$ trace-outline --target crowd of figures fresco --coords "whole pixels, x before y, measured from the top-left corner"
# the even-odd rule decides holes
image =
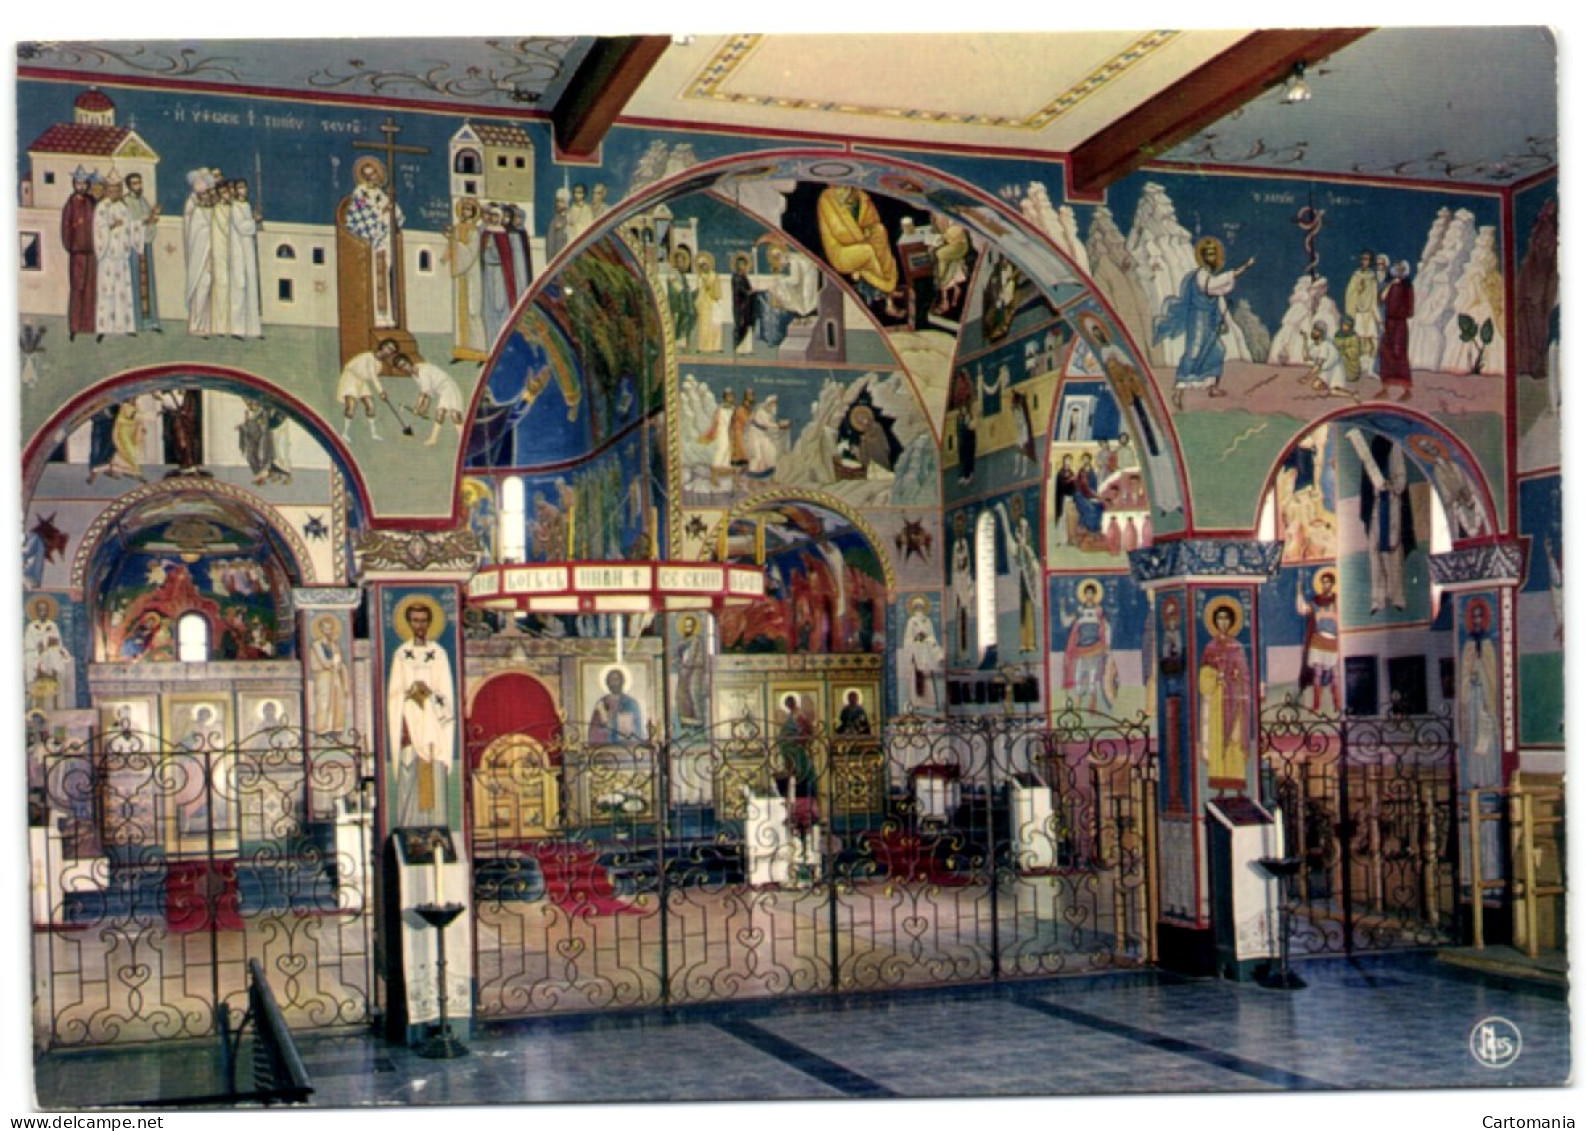
[[[802,901],[838,898],[795,888],[759,895],[751,862],[668,855],[656,822],[654,743],[696,741],[666,780],[687,804],[734,825],[723,843],[743,848],[745,805],[801,811],[826,880],[862,886],[916,858],[936,882],[960,886],[935,909],[975,937],[943,959],[957,979],[1149,957],[1148,915],[1203,921],[1192,882],[1196,855],[1163,831],[1162,856],[1190,860],[1147,909],[1127,839],[1110,816],[1049,817],[1044,848],[1022,842],[1007,813],[1014,790],[1093,792],[1074,746],[997,768],[1004,748],[987,744],[931,837],[964,821],[968,864],[924,861],[921,814],[959,785],[921,774],[890,737],[870,800],[839,803],[834,793],[804,808],[796,770],[770,764],[818,734],[832,757],[925,720],[1016,719],[1049,744],[1054,720],[1078,712],[1144,729],[1110,798],[1187,822],[1209,797],[1235,791],[1289,804],[1263,765],[1262,710],[1285,700],[1362,718],[1441,714],[1453,719],[1455,787],[1499,789],[1515,775],[1521,751],[1562,749],[1562,544],[1556,289],[1557,185],[1551,177],[1506,193],[1246,175],[1232,181],[1155,166],[1105,193],[1103,202],[1064,199],[1062,169],[1035,163],[854,152],[719,133],[695,137],[619,125],[591,164],[563,164],[547,121],[130,87],[23,81],[17,110],[22,232],[25,673],[28,715],[40,733],[91,744],[119,728],[229,750],[256,724],[363,744],[373,780],[367,798],[301,814],[296,843],[398,827],[473,829],[490,868],[480,868],[477,971],[484,1013],[547,980],[559,943],[528,936],[522,907],[584,871],[601,877],[578,890],[610,901],[637,893],[634,929],[647,945],[658,916],[707,915],[699,891],[727,892],[734,908],[705,948],[776,920],[810,967],[781,971],[796,986],[871,987],[916,978],[855,943],[887,915],[900,953],[911,921],[904,907],[843,906],[849,943],[814,928]],[[764,599],[655,608],[531,599],[556,569],[585,563],[754,564],[765,573]],[[50,859],[40,932],[72,926],[84,892],[126,883],[125,860],[82,830],[62,834],[63,796],[35,797],[34,850]],[[643,971],[637,1002],[715,997],[740,956],[677,954],[681,967]],[[537,784],[496,825],[477,789],[505,734]],[[1094,872],[1114,886],[1059,947],[1063,915],[1034,878]],[[573,722],[615,785],[548,754],[548,735]],[[522,566],[521,588],[475,599],[472,576]],[[154,845],[176,857],[195,847],[170,821],[150,825]],[[767,770],[728,797],[726,769],[759,759]],[[1016,935],[986,951],[977,932],[1011,915]],[[481,697],[492,679],[529,680],[513,697]],[[778,883],[824,882],[801,856]],[[629,992],[576,985],[586,1005]],[[1458,900],[1452,876],[1438,875],[1439,907]]]

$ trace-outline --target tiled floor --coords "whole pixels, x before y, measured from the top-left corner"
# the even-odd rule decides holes
[[[1541,1087],[1564,1083],[1569,1077],[1569,1008],[1560,992],[1461,971],[1421,954],[1356,960],[1313,960],[1301,966],[1310,987],[1290,994],[1249,985],[1137,973],[910,994],[743,1004],[669,1014],[557,1018],[488,1027],[473,1036],[471,1057],[430,1061],[365,1034],[304,1036],[298,1043],[322,1106],[740,1100],[744,1099],[1029,1096],[1399,1088]],[[214,1088],[206,1047],[189,1044],[46,1055],[37,1064],[38,1103],[47,1110],[77,1110],[87,1095],[107,1102],[144,1096],[203,1093]],[[1473,1025],[1494,1015],[1510,1020],[1523,1035],[1522,1055],[1505,1069],[1480,1065],[1467,1047]]]

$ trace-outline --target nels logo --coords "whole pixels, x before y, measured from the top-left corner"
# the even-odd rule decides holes
[[[1490,1068],[1506,1068],[1518,1058],[1521,1048],[1521,1035],[1517,1026],[1502,1017],[1489,1017],[1479,1022],[1472,1028],[1469,1038],[1469,1046],[1472,1056],[1481,1064]]]

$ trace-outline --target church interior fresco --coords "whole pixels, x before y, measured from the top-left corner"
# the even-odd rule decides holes
[[[1505,442],[1505,350],[1498,195],[1241,177],[1231,193],[1214,178],[1153,171],[1118,185],[1101,206],[1064,202],[1059,177],[1000,183],[1003,169],[955,160],[951,177],[914,154],[863,158],[807,150],[758,159],[754,140],[709,136],[684,140],[618,127],[601,166],[556,169],[536,121],[512,123],[529,140],[532,281],[506,279],[518,291],[487,362],[471,363],[453,313],[461,284],[445,270],[459,132],[473,123],[446,115],[394,115],[407,142],[428,152],[398,161],[409,249],[411,324],[470,412],[432,433],[411,402],[358,403],[349,419],[332,394],[322,312],[300,319],[281,297],[299,251],[323,271],[336,184],[346,187],[347,141],[375,131],[370,115],[306,102],[279,116],[252,100],[206,95],[191,122],[180,101],[141,89],[116,90],[110,118],[138,122],[133,149],[168,154],[152,196],[165,212],[151,246],[160,328],[74,335],[49,321],[62,293],[24,275],[24,318],[43,332],[26,358],[22,416],[33,449],[49,448],[43,428],[61,403],[115,376],[186,362],[199,380],[236,370],[262,391],[275,390],[324,435],[348,420],[340,446],[288,476],[249,485],[234,395],[203,395],[206,466],[233,465],[233,476],[275,505],[315,542],[341,541],[353,525],[466,520],[496,543],[502,481],[511,471],[522,481],[531,526],[549,507],[528,557],[624,557],[674,531],[658,550],[698,557],[748,494],[815,491],[867,512],[883,538],[871,551],[887,558],[907,593],[952,594],[949,560],[955,514],[971,518],[1019,494],[1039,544],[1045,571],[1070,576],[1127,574],[1127,552],[1166,534],[1256,530],[1264,495],[1225,489],[1230,479],[1273,481],[1292,510],[1295,461],[1284,449],[1311,423],[1360,404],[1383,407],[1374,360],[1346,341],[1343,379],[1335,389],[1301,378],[1318,321],[1335,332],[1358,250],[1417,262],[1409,360],[1424,376],[1405,419],[1424,423],[1430,435],[1409,489],[1425,494],[1435,464],[1488,512],[1455,536],[1482,537],[1508,528],[1516,458],[1544,498],[1548,455]],[[274,279],[262,339],[184,328],[184,261],[175,224],[188,188],[174,169],[221,167],[228,177],[269,170],[253,201],[261,280]],[[1221,329],[1226,375],[1218,399],[1176,379],[1185,343],[1160,318],[1195,262],[1195,239],[1216,238],[1219,255],[1249,260]],[[734,316],[734,278],[740,261],[763,283],[776,247],[815,264],[827,301],[823,344],[802,327],[773,349]],[[79,486],[70,497],[52,482],[86,455],[83,423],[29,498],[29,526],[65,533],[69,550],[93,516],[93,499],[121,485]],[[1323,430],[1332,456],[1316,523],[1347,557],[1353,527],[1341,514],[1357,474],[1335,428]],[[18,129],[25,145],[72,118],[76,86],[24,84]],[[1516,198],[1519,240],[1556,214],[1546,184]],[[579,496],[584,516],[607,510],[621,518],[571,533],[551,515]],[[900,284],[899,258],[951,248],[941,267]],[[141,458],[159,469],[158,417],[144,392]],[[1528,375],[1520,413],[1554,419],[1544,380]],[[42,574],[34,557],[28,584],[61,590],[60,551],[45,551]],[[729,426],[739,404],[758,451],[736,452]],[[280,444],[308,461],[317,446],[294,423]],[[858,216],[878,238],[833,230],[843,216]],[[1518,361],[1545,364],[1548,326]],[[326,577],[350,580],[341,548]],[[354,485],[323,490],[350,463]],[[1385,416],[1379,434],[1414,437]],[[312,280],[320,307],[334,280]]]
[[[331,623],[362,677],[345,707],[378,748],[408,723],[388,709],[394,657],[428,639],[456,661],[450,778],[386,782],[385,803],[419,823],[463,825],[467,705],[489,677],[535,671],[561,716],[582,726],[614,698],[671,733],[724,718],[698,699],[783,680],[801,653],[875,658],[874,716],[1055,715],[1066,708],[1157,719],[1169,636],[1186,629],[1198,655],[1223,645],[1257,673],[1249,717],[1286,696],[1336,712],[1452,712],[1472,601],[1439,584],[1431,559],[1524,547],[1511,619],[1517,738],[1503,747],[1505,773],[1563,750],[1563,551],[1557,375],[1556,178],[1514,192],[1156,167],[1122,179],[1098,202],[1066,198],[1060,165],[617,125],[594,164],[559,163],[546,119],[192,91],[23,79],[17,103],[22,239],[25,696],[44,726],[109,725],[128,701],[170,742],[179,621],[199,613],[210,643],[203,688],[225,691],[227,662],[264,664],[314,712],[313,590],[349,593]],[[623,618],[575,611],[518,615],[465,600],[474,567],[585,562],[751,563],[765,568],[766,598],[716,615],[626,617],[634,678],[617,693],[592,666]],[[61,235],[80,171],[95,215],[135,167],[157,212],[137,225],[147,243],[117,252],[132,268],[80,297]],[[1130,565],[1135,552],[1195,542],[1279,542],[1277,568],[1247,586],[1197,588],[1169,624],[1158,592]],[[361,230],[375,257],[350,276],[344,257],[361,162],[395,136],[379,174],[402,210]],[[370,347],[398,328],[419,376],[373,359],[377,380],[348,378],[340,295],[351,287],[370,303],[356,331]],[[218,182],[249,180],[228,235],[197,233],[191,216]],[[1324,689],[1312,647],[1319,607],[1334,618],[1342,645]],[[72,124],[111,132],[116,150],[72,149]],[[679,665],[698,634],[714,666],[707,678]],[[1200,268],[1222,288],[1222,308],[1191,301]],[[406,309],[394,324],[379,313],[394,283]],[[234,734],[258,701],[226,699]],[[473,149],[515,164],[495,183]],[[1382,289],[1395,280],[1414,302],[1385,310]],[[514,127],[488,146],[481,125]],[[408,613],[431,608],[428,638]],[[127,690],[148,670],[147,699]]]

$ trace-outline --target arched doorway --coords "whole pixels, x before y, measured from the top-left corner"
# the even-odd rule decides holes
[[[1128,342],[1100,295],[1055,245],[1000,203],[943,175],[888,160],[794,151],[710,163],[634,197],[551,264],[497,343],[473,408],[458,510],[479,523],[510,514],[517,529],[500,531],[501,558],[538,568],[584,557],[757,562],[768,572],[766,600],[701,624],[687,604],[661,618],[668,681],[629,681],[629,689],[687,679],[693,711],[678,710],[654,742],[598,743],[563,751],[560,834],[523,840],[494,861],[479,920],[482,1013],[498,1015],[620,1000],[643,1003],[973,979],[1068,968],[1099,946],[1126,962],[1146,952],[1134,895],[1144,889],[1109,831],[1081,845],[1080,824],[1113,817],[1078,804],[1057,817],[1050,784],[1036,780],[1045,587],[1038,558],[1048,391],[1069,378],[1122,384],[1113,431],[1088,433],[1093,444],[1136,430],[1144,468],[1120,469],[1113,501],[1120,541],[1148,480],[1180,482],[1171,428],[1137,363],[1096,343]],[[1007,622],[970,680],[941,680],[946,554],[943,436],[956,435],[949,394],[964,324],[1013,368],[1027,361],[1017,313],[1038,311],[1053,324],[1039,390],[980,391],[979,494],[1014,469],[1019,502],[984,499],[983,605]],[[810,219],[830,202],[864,211],[864,200],[895,223],[887,254],[905,258],[919,240],[892,240],[939,218],[942,241],[969,239],[975,267],[895,284],[881,262],[856,273]],[[590,690],[600,696],[605,627],[565,613],[558,625],[527,619],[520,632],[556,634],[583,667],[558,673],[570,720],[594,719]],[[541,642],[504,641],[505,623],[471,655],[533,667]],[[740,325],[727,296],[746,285],[760,308],[782,291],[785,315]],[[1082,348],[1055,324],[1077,302],[1107,331]],[[522,743],[513,756],[544,782],[551,758]],[[887,660],[906,625],[917,644],[909,671]],[[742,265],[741,280],[715,279],[701,252]],[[915,728],[890,748],[889,716],[914,715]],[[954,732],[944,721],[954,689],[968,721]],[[557,958],[572,946],[597,960],[573,969]],[[1005,728],[989,725],[1006,702],[1023,715]],[[807,204],[810,215],[782,217],[776,198]],[[1183,501],[1159,512],[1177,526],[1188,521]],[[700,639],[716,644],[700,681]],[[1060,938],[1059,914],[1084,921]],[[819,928],[833,916],[857,929]]]
[[[1470,698],[1465,641],[1496,626],[1498,601],[1479,597],[1485,617],[1476,631],[1462,624],[1472,600],[1444,590],[1432,565],[1456,548],[1490,536],[1499,527],[1489,491],[1466,447],[1430,418],[1380,405],[1329,415],[1296,438],[1278,459],[1262,502],[1261,535],[1282,545],[1280,566],[1261,594],[1261,616],[1267,696],[1262,729],[1263,784],[1269,800],[1283,811],[1291,847],[1302,863],[1292,896],[1301,911],[1293,940],[1300,950],[1316,952],[1386,949],[1453,941],[1470,906],[1459,881],[1470,849],[1461,829],[1464,791],[1473,785],[1500,786],[1494,746],[1491,780],[1473,781],[1461,719]],[[1498,684],[1495,661],[1483,674],[1495,704]]]
[[[561,828],[560,785],[561,721],[555,699],[540,680],[525,673],[507,672],[491,676],[476,691],[469,706],[467,730],[473,833],[476,855],[496,856],[506,846],[553,835]]]
[[[52,1035],[66,1044],[208,1033],[219,1000],[241,1001],[247,958],[300,963],[309,992],[284,1006],[293,1024],[349,1023],[364,1019],[373,989],[373,957],[367,945],[368,815],[360,803],[361,752],[350,720],[318,733],[307,723],[303,592],[347,577],[349,527],[363,512],[356,479],[342,470],[343,453],[319,443],[312,415],[241,374],[185,371],[137,372],[96,386],[62,405],[31,439],[24,466],[30,524],[53,534],[39,571],[25,578],[31,594],[27,637],[44,642],[37,690],[56,689],[36,714],[40,820],[29,831],[48,878],[36,903],[49,971],[71,970],[82,990],[75,1000],[53,1003]],[[166,973],[155,985],[137,974],[153,965]],[[336,651],[350,668],[351,642],[338,640]]]

